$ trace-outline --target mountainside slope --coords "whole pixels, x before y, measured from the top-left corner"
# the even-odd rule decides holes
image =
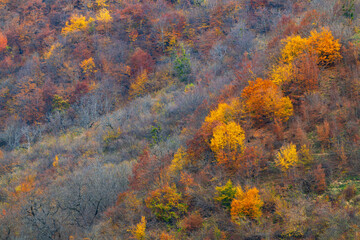
[[[0,0],[0,239],[351,239],[359,239],[360,232],[360,0],[322,0],[304,1],[290,0],[158,1],[82,0]]]

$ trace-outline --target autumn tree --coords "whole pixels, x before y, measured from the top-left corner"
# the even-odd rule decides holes
[[[0,33],[0,53],[4,50],[6,49],[7,45],[7,39],[5,35],[1,32]]]
[[[317,193],[323,193],[326,189],[326,182],[325,173],[324,169],[323,169],[321,164],[320,164],[314,169],[315,183],[315,189]]]
[[[239,99],[235,98],[230,101],[230,103],[219,103],[219,104],[216,109],[212,110],[209,114],[205,119],[205,124],[211,125],[214,124],[224,123],[228,123],[232,121],[236,121],[239,117],[241,110],[241,105]]]
[[[307,59],[308,61],[308,66],[303,65],[302,67],[307,67],[304,71],[311,70],[312,73],[316,72],[313,65],[309,66],[314,61],[319,67],[325,67],[333,65],[342,59],[340,52],[341,45],[338,40],[335,40],[330,30],[322,28],[320,32],[313,30],[309,38],[303,38],[298,35],[292,35],[281,41],[284,45],[281,51],[281,58],[278,64],[273,67],[270,79],[278,85],[281,85],[293,79],[294,70],[295,68],[299,69],[299,65],[295,67],[294,63],[297,59],[300,63]],[[307,89],[316,75],[312,74],[312,79],[308,81],[306,78],[300,80],[305,80]],[[303,87],[299,87],[304,93]]]
[[[319,85],[319,81],[320,71],[317,64],[317,56],[313,54],[304,54],[295,60],[291,66],[291,76],[285,77],[282,79],[284,80],[281,87],[285,95],[286,95],[292,100],[294,104],[299,102],[301,98],[305,93],[309,93],[318,89]]]
[[[225,209],[230,210],[232,201],[235,197],[237,191],[235,186],[233,186],[233,184],[231,180],[227,180],[229,181],[223,186],[216,187],[216,195],[214,198],[214,200],[220,203]]]
[[[70,19],[66,24],[66,25],[62,30],[62,34],[67,35],[73,32],[82,31],[87,31],[94,21],[94,19],[90,17],[91,18],[86,18],[85,16],[79,15],[73,15]]]
[[[297,150],[295,145],[291,143],[286,145],[282,146],[276,156],[275,164],[279,167],[282,171],[287,173],[287,172],[298,164],[299,160]]]
[[[180,147],[174,155],[173,159],[169,167],[168,175],[173,177],[174,176],[178,175],[188,163],[189,162],[188,155],[184,148],[182,147]]]
[[[335,40],[330,30],[323,28],[322,28],[321,32],[314,30],[311,32],[311,36],[308,38],[310,49],[310,50],[315,52],[316,53],[318,57],[317,62],[320,66],[327,66],[332,65],[336,63],[340,60],[342,59],[342,57],[340,53],[341,43],[340,45],[339,40]]]
[[[130,97],[129,98],[131,99],[140,96],[144,95],[147,91],[146,85],[148,82],[148,75],[146,70],[144,70],[144,71],[140,73],[132,83],[131,82],[129,93]]]
[[[114,20],[113,19],[109,11],[105,8],[104,8],[100,10],[96,16],[96,19],[98,22],[97,30],[105,30],[106,33],[110,27],[110,23]]]
[[[130,66],[132,75],[136,75],[135,76],[145,71],[148,73],[151,73],[154,67],[155,62],[154,61],[151,55],[140,48],[137,48],[134,52],[130,58]]]
[[[88,59],[83,60],[80,64],[81,69],[82,67],[83,72],[88,79],[93,73],[95,73],[97,71],[96,68],[96,66],[93,58],[91,57]]]
[[[258,124],[263,124],[272,121],[277,120],[281,122],[286,122],[293,113],[293,106],[290,99],[288,97],[284,97],[281,91],[276,84],[269,80],[264,80],[259,78],[255,81],[251,81],[248,86],[244,89],[241,96],[244,102],[244,109],[247,114]]]
[[[183,198],[181,194],[177,192],[176,186],[169,187],[171,186],[165,186],[162,188],[158,189],[151,192],[148,197],[145,201],[148,208],[152,210],[152,211],[158,219],[165,222],[172,223],[176,220],[180,218],[181,216],[187,212],[188,207]]]
[[[239,162],[242,152],[243,154],[244,148],[245,133],[241,126],[234,122],[231,122],[227,124],[221,124],[214,128],[213,134],[213,138],[211,139],[210,146],[212,150],[215,154],[218,164],[224,166],[228,171],[232,172],[236,171],[241,163]]]
[[[14,100],[14,107],[17,114],[25,121],[30,124],[37,123],[43,121],[45,113],[45,102],[42,93],[42,89],[38,87],[34,80],[28,79],[18,85],[19,93],[15,95]]]
[[[128,230],[132,235],[132,238],[138,240],[144,240],[146,237],[146,224],[147,222],[144,216],[142,216],[141,221],[135,226]]]
[[[262,215],[261,208],[264,204],[260,197],[259,192],[259,191],[256,187],[243,191],[241,187],[239,186],[237,187],[236,188],[236,193],[234,198],[231,203],[231,209],[230,211],[232,220],[235,222],[239,221],[241,219],[246,218],[253,219],[257,219]]]

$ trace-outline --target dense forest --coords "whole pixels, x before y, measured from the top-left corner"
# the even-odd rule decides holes
[[[9,0],[0,0],[0,239],[89,239],[155,239],[166,240],[189,239],[209,240],[316,239],[360,239],[360,0]]]

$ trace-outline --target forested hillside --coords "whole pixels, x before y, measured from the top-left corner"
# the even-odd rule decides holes
[[[179,239],[220,240],[303,239],[360,239],[360,0],[67,0],[0,0],[0,239],[138,239],[175,240]]]

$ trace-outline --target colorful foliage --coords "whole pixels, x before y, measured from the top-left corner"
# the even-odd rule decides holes
[[[187,212],[188,207],[183,198],[181,194],[177,192],[176,186],[169,187],[171,186],[164,186],[163,188],[155,190],[151,192],[148,197],[145,201],[148,208],[152,210],[153,214],[160,220],[166,222],[171,223],[178,219]]]
[[[188,157],[186,152],[184,148],[182,147],[180,147],[175,154],[170,166],[169,165],[169,170],[168,175],[171,176],[175,176],[179,174],[183,169],[184,167],[188,162]]]
[[[341,43],[340,45],[339,40],[335,40],[330,30],[324,28],[319,32],[315,30],[311,31],[311,36],[308,38],[310,50],[315,52],[317,54],[318,58],[317,63],[322,66],[325,66],[332,65],[342,59],[342,57],[340,53]]]
[[[284,172],[286,172],[290,169],[297,165],[299,161],[298,154],[296,148],[297,147],[293,144],[291,143],[287,145],[284,145],[279,151],[276,156],[275,164]]]
[[[104,8],[100,10],[96,16],[96,20],[103,23],[108,23],[112,21],[113,20],[112,16],[111,16],[109,11],[105,8]]]
[[[146,224],[147,222],[144,216],[142,216],[140,223],[139,223],[135,226],[132,228],[128,230],[132,235],[132,238],[138,240],[142,240],[146,239]]]
[[[239,162],[240,157],[243,152],[245,147],[244,148],[245,133],[241,126],[234,122],[230,122],[227,124],[221,124],[214,128],[213,135],[210,144],[211,149],[215,154],[218,164],[226,167],[230,171],[238,168]]]
[[[148,75],[146,70],[145,70],[139,74],[136,78],[134,82],[132,82],[130,86],[129,95],[130,99],[136,97],[144,95],[146,92],[146,85],[148,82]]]
[[[83,60],[80,64],[80,66],[83,70],[83,73],[88,74],[90,74],[96,72],[95,67],[96,67],[94,61],[92,57],[91,58]]]
[[[286,122],[293,113],[293,107],[291,102],[288,97],[283,97],[282,93],[275,83],[269,80],[263,80],[259,78],[255,81],[251,81],[248,86],[244,89],[241,95],[244,101],[244,107],[245,111],[255,122],[260,124],[265,123],[271,121],[278,120],[282,122]]]
[[[227,180],[229,181],[223,186],[216,187],[216,197],[214,197],[214,200],[220,203],[225,209],[230,210],[231,206],[231,204],[237,192],[236,186],[235,188],[231,180]]]
[[[79,15],[73,15],[70,19],[66,24],[66,25],[62,30],[62,34],[67,35],[68,35],[71,33],[79,31],[87,31],[91,25],[94,21],[94,19],[90,17],[91,18],[86,18],[85,16]]]
[[[7,45],[7,39],[5,35],[1,32],[0,33],[0,53],[6,49]]]
[[[240,102],[238,99],[234,99],[229,103],[231,104],[224,103],[220,103],[216,109],[212,110],[209,114],[205,119],[205,123],[209,124],[210,125],[214,123],[225,123],[225,124],[231,121],[235,121],[239,115],[240,111]]]
[[[232,221],[236,222],[240,219],[245,218],[254,219],[258,219],[262,214],[261,208],[264,204],[260,197],[259,192],[259,191],[256,187],[249,189],[244,192],[240,186],[238,186],[237,188],[236,186],[236,191],[235,198],[232,200],[231,205],[231,210],[230,210]]]

